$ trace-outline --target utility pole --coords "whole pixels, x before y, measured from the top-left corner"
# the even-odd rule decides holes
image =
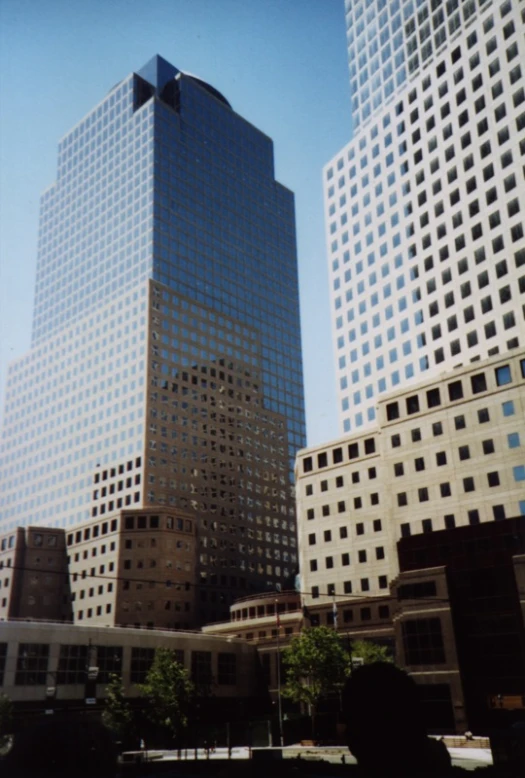
[[[281,692],[281,679],[280,656],[280,620],[278,610],[278,601],[275,600],[277,627],[277,680],[278,702],[279,735],[281,749],[284,745],[283,736],[282,707]]]

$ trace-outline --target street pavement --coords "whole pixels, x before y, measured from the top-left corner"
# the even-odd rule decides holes
[[[343,764],[343,756],[345,764],[356,764],[356,760],[346,747],[317,747],[295,745],[282,748],[284,759],[310,759],[316,761],[320,759],[333,764]],[[471,770],[492,765],[492,755],[490,749],[482,748],[448,748],[454,766],[461,767],[466,770]],[[182,750],[181,755],[181,760],[223,760],[228,759],[228,748],[219,748],[208,752],[200,747],[195,753],[195,749]],[[144,757],[149,761],[178,761],[179,755],[177,751],[163,751],[144,751]],[[250,749],[246,747],[233,747],[231,751],[230,759],[235,760],[246,760],[250,758]],[[254,750],[271,750],[267,748]],[[321,763],[318,768],[322,770]]]

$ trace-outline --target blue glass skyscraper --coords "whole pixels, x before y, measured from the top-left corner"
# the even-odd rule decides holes
[[[42,196],[32,344],[30,352],[10,367],[0,461],[2,530],[26,523],[66,526],[130,506],[168,505],[198,513],[196,579],[225,591],[218,599],[225,605],[238,591],[270,587],[290,576],[296,564],[293,496],[290,478],[296,450],[305,444],[302,374],[293,194],[274,179],[272,141],[237,114],[218,90],[156,57],[111,89],[103,100],[59,142],[57,180]],[[223,616],[224,608],[209,606],[203,597],[201,618]]]

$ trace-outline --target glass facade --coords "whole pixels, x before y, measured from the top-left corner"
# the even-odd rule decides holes
[[[93,476],[97,468],[141,461],[140,472],[134,473],[133,504],[138,507],[161,503],[227,516],[229,533],[249,534],[243,523],[253,521],[251,578],[238,586],[262,589],[292,574],[296,562],[292,480],[295,453],[305,442],[298,288],[293,194],[274,179],[273,142],[231,109],[226,99],[214,88],[156,56],[140,70],[123,79],[59,144],[57,180],[42,196],[32,342],[31,352],[10,366],[0,460],[2,529],[30,523],[66,526],[92,517]],[[228,567],[249,552],[242,541],[230,545],[229,560],[215,559],[217,567]],[[222,469],[217,484],[202,484],[203,470]],[[229,490],[219,489],[227,476]]]

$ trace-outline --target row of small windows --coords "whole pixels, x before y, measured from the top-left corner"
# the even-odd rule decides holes
[[[323,535],[322,536],[325,543],[331,542],[335,537],[335,529],[333,533],[331,528],[323,531]],[[363,536],[365,533],[365,522],[358,522],[355,526],[355,530],[356,536]],[[374,519],[372,523],[373,532],[382,532],[382,519]],[[348,528],[345,526],[339,526],[339,539],[348,539]],[[317,537],[316,533],[310,533],[308,536],[308,545],[312,546],[316,545]]]
[[[415,522],[405,522],[400,525],[401,537],[410,537],[415,530],[416,534],[423,533],[431,533],[434,529],[433,521],[430,517],[418,523],[414,529]],[[496,504],[491,506],[492,517],[496,521],[503,521],[507,516],[506,509],[503,504]],[[479,509],[469,509],[467,512],[467,520],[469,525],[472,526],[480,524],[481,520]],[[456,518],[454,514],[446,514],[443,519],[445,529],[454,529],[456,526]],[[519,515],[525,516],[525,499],[518,503]]]
[[[88,668],[93,667],[94,655],[96,651],[97,684],[108,684],[111,674],[115,673],[124,678],[129,672],[129,682],[134,683],[143,683],[155,657],[155,648],[132,647],[130,665],[126,668],[123,663],[124,655],[122,646],[62,645],[59,648],[58,669],[54,675],[57,685],[85,684],[88,679],[87,674]],[[48,665],[50,654],[50,643],[19,643],[18,648],[15,678],[15,685],[46,685],[49,681]],[[195,683],[212,683],[212,653],[207,651],[191,651],[191,676]],[[216,682],[220,685],[235,685],[237,681],[237,658],[235,654],[227,652],[218,652],[217,657],[217,673]],[[176,650],[176,658],[179,663],[184,664],[184,650]],[[0,644],[0,658],[5,659],[7,652],[7,644]]]
[[[326,584],[326,595],[320,592],[319,586],[311,586],[311,596],[314,600],[322,596],[329,596],[327,597],[340,596],[342,593],[347,594],[352,594],[353,590],[352,581],[348,580],[342,582],[343,592],[339,591],[336,592],[336,584]],[[369,576],[359,579],[359,591],[364,592],[369,592],[371,588]],[[388,577],[385,575],[380,575],[377,580],[377,585],[379,589],[388,589]]]
[[[513,382],[511,365],[507,364],[494,368],[495,385],[499,387]],[[485,373],[478,373],[470,377],[470,390],[473,395],[488,391],[487,377]],[[464,398],[464,383],[460,380],[450,382],[447,386],[449,401],[454,402]],[[440,388],[433,388],[426,391],[425,396],[427,410],[440,406],[442,402]],[[406,398],[405,403],[407,415],[418,413],[422,410],[422,406],[419,393]],[[387,421],[394,421],[400,418],[402,413],[399,402],[395,401],[386,405]],[[520,364],[521,378],[525,378],[525,359],[521,359]]]
[[[476,479],[472,476],[468,476],[461,479],[463,493],[470,493],[476,491]],[[488,487],[493,488],[501,485],[500,475],[498,471],[492,471],[485,474]],[[525,482],[525,465],[513,466],[513,478],[516,483]],[[429,487],[421,487],[417,489],[417,498],[419,503],[430,502],[430,491]],[[450,482],[446,482],[439,485],[439,496],[440,498],[453,496]],[[404,491],[396,494],[397,507],[407,507],[409,504],[408,493]],[[478,483],[481,476],[476,476]]]
[[[384,547],[380,546],[375,548],[375,560],[385,560],[385,554]],[[358,551],[358,563],[368,563],[367,555],[368,553],[366,549],[362,549]],[[340,565],[344,567],[351,564],[350,554],[346,552],[341,554]],[[335,565],[334,556],[328,556],[324,558],[325,569],[333,569]],[[309,563],[310,568],[310,572],[318,572],[318,559],[311,559]]]
[[[118,519],[113,519],[113,520],[92,526],[93,527],[88,527],[83,530],[78,530],[74,533],[69,533],[67,536],[67,545],[69,546],[102,536],[106,535],[110,532],[117,532],[119,523]]]
[[[134,466],[138,468],[141,467],[141,457],[137,457],[134,464],[132,459],[125,464],[120,464],[117,469],[114,467],[94,474],[93,482],[98,483],[102,481],[108,480],[108,478],[113,478],[117,476],[117,470],[119,475],[123,475],[126,469],[128,472],[132,470]]]
[[[512,432],[507,435],[507,444],[509,449],[517,448],[521,446],[520,434],[517,432]],[[482,450],[484,455],[494,454],[496,450],[493,438],[481,441]],[[465,461],[471,458],[471,445],[464,445],[458,447],[458,457],[459,461]],[[400,477],[406,475],[406,462],[400,462],[393,465],[394,475]],[[414,472],[423,472],[426,468],[425,461],[425,457],[419,457],[414,460]],[[436,463],[438,467],[443,466],[447,464],[447,451],[436,452]]]
[[[348,500],[341,500],[337,502],[337,513],[344,513],[348,510],[349,502]],[[354,510],[358,510],[364,507],[363,499],[360,495],[353,498],[353,506]],[[370,505],[374,506],[379,505],[380,500],[379,493],[375,492],[370,495]],[[321,513],[323,517],[329,516],[331,513],[331,509],[330,505],[326,504],[321,507]],[[307,519],[311,520],[315,518],[315,509],[310,507],[307,511]]]
[[[374,437],[363,440],[363,448],[361,449],[359,442],[350,443],[348,446],[348,460],[357,458],[361,456],[367,456],[376,453],[376,445]],[[341,464],[344,460],[343,447],[339,447],[332,450],[332,464]],[[317,456],[317,468],[321,469],[329,465],[328,456],[328,452],[320,452]],[[303,459],[303,473],[312,472],[314,467],[312,456],[308,456]]]

